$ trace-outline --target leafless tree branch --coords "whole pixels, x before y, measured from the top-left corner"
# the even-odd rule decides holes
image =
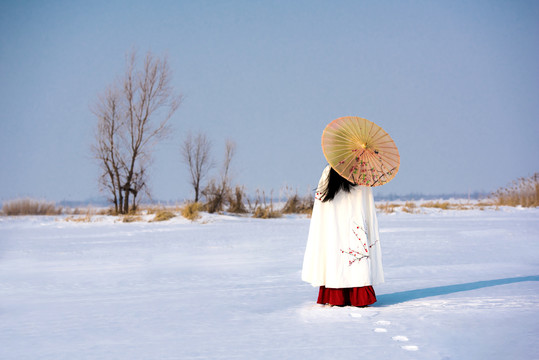
[[[154,146],[170,134],[169,121],[180,105],[182,97],[174,93],[171,83],[172,75],[166,58],[161,59],[148,52],[140,69],[138,68],[136,52],[132,51],[126,58],[126,71],[124,77],[115,83],[99,98],[93,109],[98,121],[95,143],[92,148],[95,157],[100,160],[102,172],[100,179],[102,187],[111,193],[116,212],[121,213],[129,212],[131,194],[133,198],[132,207],[136,207],[137,194],[147,190],[148,168]]]
[[[199,201],[200,194],[203,180],[207,177],[209,171],[213,165],[210,159],[211,144],[205,134],[198,134],[195,138],[189,133],[184,140],[181,147],[181,153],[184,161],[188,166],[191,179],[191,184],[195,192],[195,202]]]

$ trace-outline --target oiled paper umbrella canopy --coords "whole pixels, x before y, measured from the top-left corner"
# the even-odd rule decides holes
[[[358,117],[343,117],[333,121],[327,125],[322,136],[322,146],[324,154],[330,166],[342,176],[355,184],[366,186],[377,186],[385,184],[395,177],[399,169],[400,159],[398,150],[393,140],[383,129],[369,120]]]

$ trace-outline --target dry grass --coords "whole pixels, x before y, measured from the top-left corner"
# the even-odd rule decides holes
[[[92,216],[88,215],[82,216],[78,216],[74,215],[65,218],[65,221],[70,222],[83,223],[87,223],[92,222]]]
[[[204,204],[204,210],[211,213],[221,212],[224,208],[226,201],[231,198],[231,190],[227,187],[217,183],[215,180],[211,180],[208,184],[203,190],[202,193],[206,200]]]
[[[139,214],[140,212],[144,212],[149,215],[156,214],[164,210],[162,206],[139,206],[137,210],[138,210]]]
[[[271,204],[267,205],[265,191],[256,190],[256,197],[253,205],[249,200],[249,206],[252,211],[252,216],[255,218],[269,219],[270,218],[278,218],[282,216],[282,213],[274,210],[272,198],[273,198],[273,190],[270,194],[270,203]]]
[[[312,210],[314,205],[314,199],[310,194],[302,198],[296,194],[290,197],[289,197],[282,210],[282,213],[287,214],[305,214],[309,215],[312,214]]]
[[[181,207],[177,205],[170,205],[156,204],[152,205],[142,204],[144,205],[139,205],[137,208],[136,214],[154,215],[160,212],[165,211],[169,211],[175,213],[179,212],[181,211]]]
[[[200,216],[199,212],[202,206],[199,202],[193,202],[191,203],[187,203],[181,210],[181,215],[185,218],[190,220],[193,221],[197,220]]]
[[[474,206],[480,210],[485,210],[485,208],[494,206],[495,205],[491,202],[481,201],[477,203]],[[497,206],[496,208],[498,209]]]
[[[378,212],[389,214],[398,211],[414,214],[425,212],[425,209],[452,210],[473,210],[475,209],[484,210],[495,205],[491,202],[483,201],[475,203],[473,202],[463,202],[462,200],[448,201],[436,200],[438,201],[418,202],[408,201],[403,204],[401,203],[391,203],[389,202],[376,204],[376,208]]]
[[[96,210],[90,207],[87,208],[83,210],[83,209],[76,208],[70,212],[71,215],[65,218],[65,221],[72,222],[91,222],[93,217],[96,213]]]
[[[414,214],[419,212],[419,209],[417,209],[417,206],[415,202],[406,202],[402,208],[402,211],[408,213]]]
[[[303,198],[301,204],[299,208],[300,213],[308,215],[309,217],[312,215],[314,204],[314,198],[315,197],[310,194]]]
[[[160,210],[156,212],[154,217],[151,221],[153,222],[166,221],[171,219],[175,217],[176,216],[173,212],[166,210]]]
[[[114,208],[108,207],[110,208],[103,208],[99,209],[96,211],[96,215],[107,215],[111,216],[113,215],[117,215],[115,212]]]
[[[126,223],[136,222],[140,222],[143,221],[142,217],[138,215],[133,214],[129,214],[121,217],[121,222]]]
[[[394,213],[396,208],[400,207],[400,205],[387,202],[384,204],[376,204],[376,207],[380,212],[388,214],[390,213]]]
[[[282,215],[282,213],[278,211],[274,211],[272,207],[268,207],[258,206],[253,213],[253,217],[256,218],[268,219],[273,218],[280,218]]]
[[[535,207],[539,206],[539,173],[537,173],[527,178],[519,178],[507,186],[499,189],[490,196],[491,198],[497,206],[512,206]]]
[[[236,186],[235,190],[233,195],[229,195],[229,205],[227,210],[232,213],[241,214],[247,213],[248,212],[246,206],[245,208],[244,199],[245,197],[246,199],[244,187]]]
[[[480,201],[474,205],[477,207],[485,207],[494,206],[493,202],[484,201]]]
[[[421,204],[421,207],[430,208],[435,208],[445,210],[447,210],[451,208],[451,204],[448,202],[447,201],[443,202],[438,201],[434,202],[435,201],[432,201],[428,202]]]
[[[56,206],[54,202],[50,202],[43,200],[39,200],[28,198],[23,198],[21,199],[16,199],[7,201],[3,203],[2,210],[3,215],[11,216],[32,215],[58,215],[62,213],[62,208]]]

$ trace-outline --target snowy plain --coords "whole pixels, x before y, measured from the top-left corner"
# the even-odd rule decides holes
[[[300,274],[310,219],[299,215],[266,220],[235,216],[206,214],[195,223],[179,217],[165,222],[115,223],[112,217],[96,217],[89,223],[67,222],[64,217],[0,217],[0,359],[401,359],[539,359],[539,209],[502,208],[498,210],[432,211],[419,214],[378,214],[386,282],[375,288],[379,302],[368,308],[315,306],[318,289],[301,281]]]

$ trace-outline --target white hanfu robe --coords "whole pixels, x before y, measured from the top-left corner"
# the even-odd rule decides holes
[[[374,202],[371,187],[359,186],[352,187],[349,193],[345,191],[339,191],[332,201],[323,202],[319,199],[321,190],[325,187],[331,166],[326,166],[319,183],[312,215],[302,271],[302,280],[310,283],[314,286],[324,286],[328,288],[345,288],[360,287],[378,284],[384,282],[378,227]]]

